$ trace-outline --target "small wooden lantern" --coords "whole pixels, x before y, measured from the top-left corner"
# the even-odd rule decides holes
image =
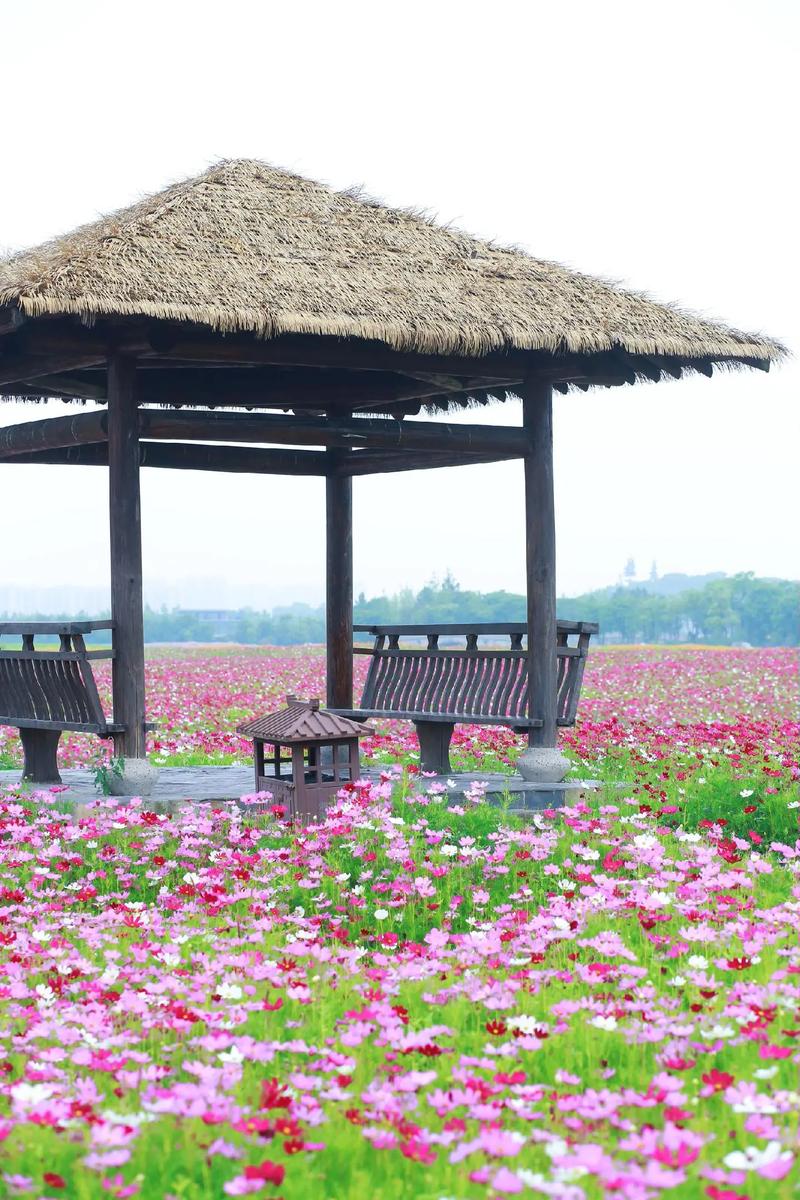
[[[344,784],[360,778],[359,737],[372,731],[369,726],[321,709],[319,699],[304,701],[288,694],[285,708],[239,725],[236,732],[254,740],[255,790],[272,792],[275,803],[285,805],[287,817],[306,823],[322,819],[327,806]],[[265,745],[270,747],[274,774],[265,774]],[[281,755],[282,747],[289,748],[290,753]]]

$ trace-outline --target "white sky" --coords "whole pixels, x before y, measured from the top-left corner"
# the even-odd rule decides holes
[[[514,2],[265,2],[29,0],[24,6],[5,0],[2,9],[4,115],[0,186],[0,248],[20,249],[126,204],[226,157],[257,157],[343,188],[355,184],[391,204],[423,207],[467,230],[606,277],[798,347],[797,141],[800,8],[793,0],[590,0]],[[798,365],[792,362],[766,375],[755,372],[555,397],[559,589],[562,594],[612,582],[632,554],[641,571],[739,571],[797,577]],[[323,482],[150,470],[142,474],[146,592],[154,602],[261,605],[323,597]],[[355,586],[372,594],[420,584],[449,568],[465,587],[523,589],[522,466],[514,463],[370,478],[355,481]],[[98,469],[0,466],[1,586],[103,585],[107,582],[106,473]],[[288,505],[305,535],[276,560],[274,531]],[[3,405],[0,422],[34,419],[45,410]],[[493,409],[490,420],[518,423],[519,412]],[[263,536],[254,535],[254,513],[264,512]]]

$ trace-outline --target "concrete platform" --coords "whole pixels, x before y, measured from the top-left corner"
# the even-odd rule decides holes
[[[440,790],[457,804],[476,782],[483,788],[486,802],[497,804],[508,804],[511,812],[532,812],[576,802],[582,792],[600,789],[604,784],[593,780],[569,780],[557,785],[530,784],[518,776],[476,772],[472,773],[455,773],[445,777],[424,777],[417,781],[416,791]],[[252,794],[254,789],[253,769],[249,766],[206,766],[202,767],[162,767],[149,802],[156,806],[172,807],[187,802],[220,802],[239,801],[242,796]],[[63,789],[59,794],[60,800],[76,804],[85,804],[97,799],[100,794],[96,789],[93,774],[85,769],[62,769]],[[2,770],[0,774],[0,787],[19,784],[22,771]],[[366,777],[377,780],[380,772],[372,768],[363,772]]]

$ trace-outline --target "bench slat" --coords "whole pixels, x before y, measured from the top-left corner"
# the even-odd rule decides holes
[[[515,718],[455,712],[451,713],[424,713],[392,709],[369,709],[360,707],[356,709],[346,709],[332,708],[327,711],[357,720],[370,717],[400,720],[469,724],[495,724],[523,728],[540,728],[543,723],[541,719],[530,719],[526,717]]]
[[[51,720],[4,715],[0,715],[0,726],[10,726],[18,728],[88,732],[104,737],[113,733],[124,732],[126,726],[113,723],[105,723],[101,726],[95,723],[73,722],[57,720]]]

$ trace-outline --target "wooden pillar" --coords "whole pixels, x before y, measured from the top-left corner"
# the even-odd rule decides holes
[[[532,379],[523,387],[523,425],[531,448],[524,459],[527,575],[527,608],[530,714],[543,720],[543,727],[529,731],[530,746],[555,747],[557,742],[557,723],[556,560],[552,415],[552,386]]]
[[[353,703],[353,617],[352,496],[352,477],[330,474],[326,478],[326,631],[327,653],[327,702],[329,707],[350,709]],[[328,456],[335,462],[336,451],[327,451]]]
[[[116,653],[113,663],[113,721],[126,725],[125,732],[115,736],[115,753],[124,758],[145,758],[145,697],[140,486],[139,474],[140,462],[139,429],[136,390],[136,364],[133,358],[112,354],[108,362],[108,436],[112,619],[115,623],[114,644]]]

